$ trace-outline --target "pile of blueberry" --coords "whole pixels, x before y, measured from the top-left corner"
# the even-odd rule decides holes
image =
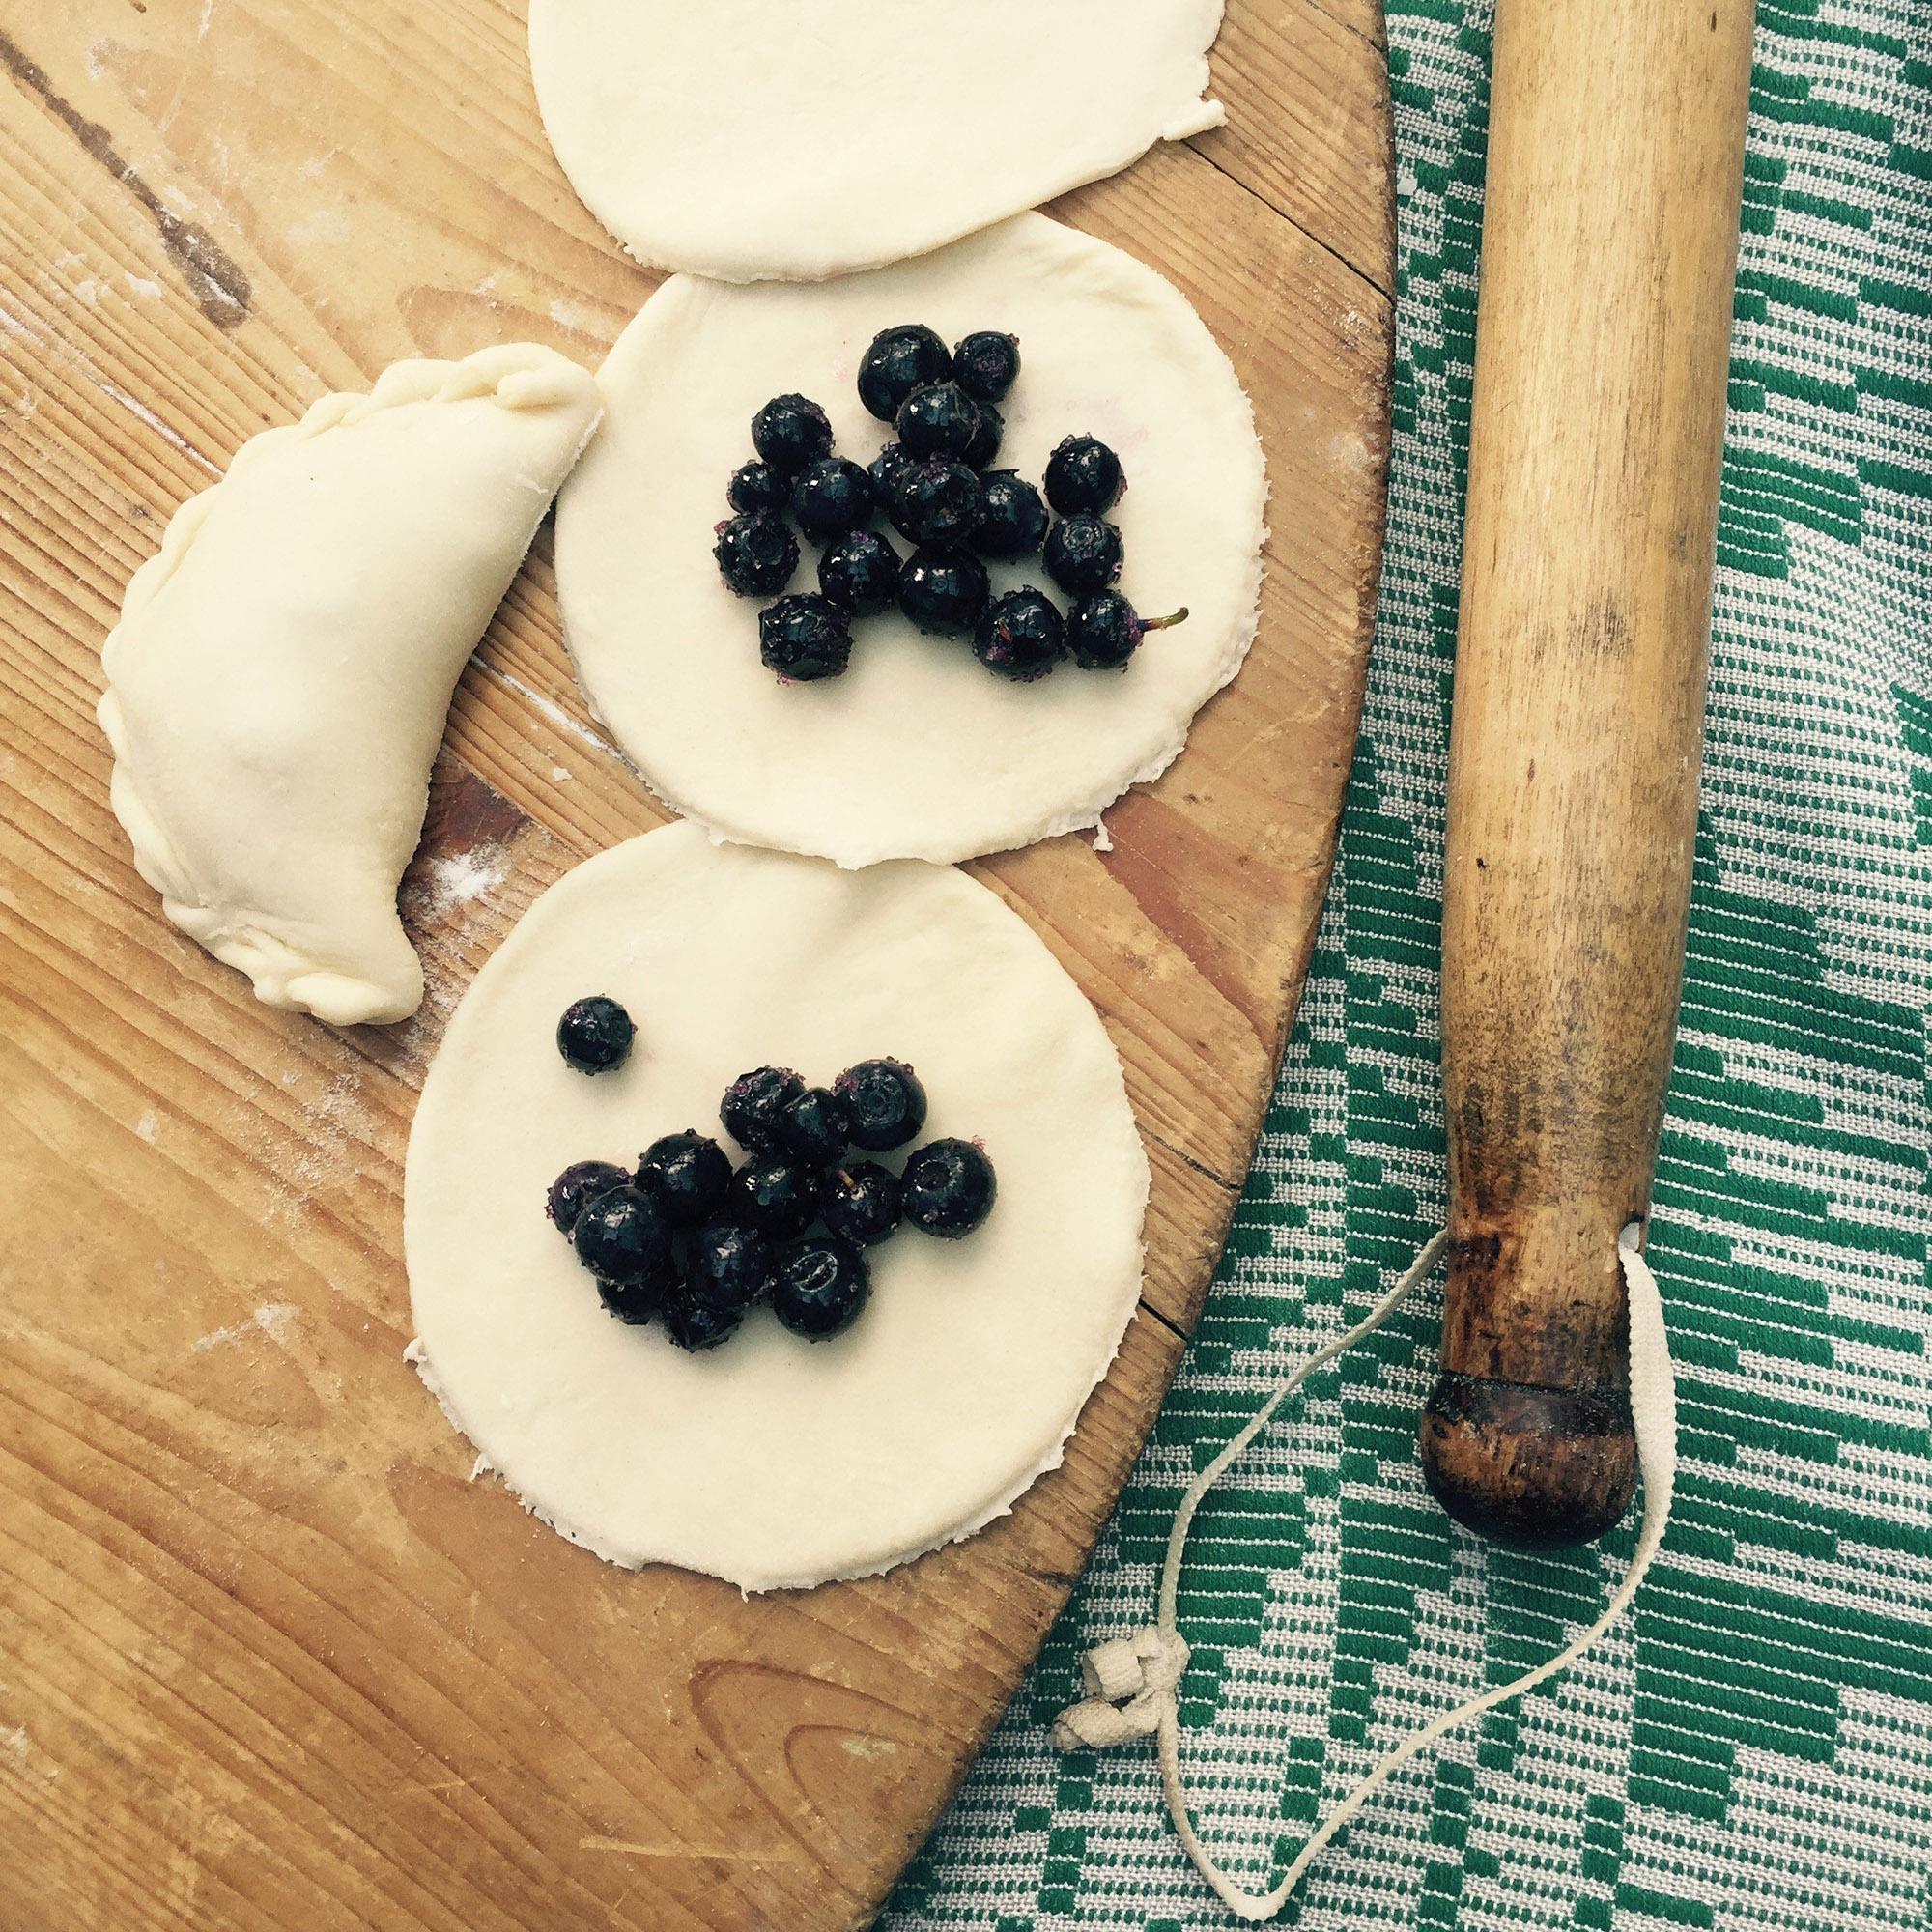
[[[1042,492],[1012,469],[992,469],[1005,431],[1000,407],[1020,372],[1017,341],[994,330],[970,333],[951,351],[930,327],[910,323],[880,332],[865,354],[856,384],[866,410],[897,432],[867,467],[834,453],[834,435],[824,408],[799,393],[774,398],[753,416],[751,435],[758,458],[734,471],[726,493],[735,515],[718,526],[715,555],[725,583],[739,595],[770,600],[758,618],[761,659],[784,680],[809,681],[838,676],[849,667],[855,619],[895,607],[928,635],[969,635],[977,658],[999,676],[1031,683],[1067,658],[1084,669],[1123,669],[1146,632],[1183,620],[1187,611],[1145,620],[1115,587],[1123,556],[1120,528],[1104,519],[1125,486],[1114,450],[1089,435],[1063,440],[1046,466]],[[993,595],[986,562],[1017,563],[1036,554],[1071,606],[1066,612],[1033,584]],[[802,555],[793,525],[820,550],[817,593],[785,594]],[[905,559],[872,523],[880,512],[913,550]]]
[[[959,1239],[982,1225],[995,1202],[994,1167],[977,1142],[940,1137],[914,1150],[898,1173],[869,1156],[902,1148],[920,1134],[927,1114],[926,1093],[909,1065],[878,1058],[850,1066],[828,1087],[808,1087],[794,1070],[767,1066],[743,1074],[726,1089],[719,1111],[723,1126],[747,1156],[736,1168],[719,1142],[693,1129],[661,1137],[645,1151],[634,1171],[599,1159],[575,1162],[556,1177],[548,1193],[547,1212],[593,1276],[606,1309],[629,1324],[662,1315],[672,1342],[689,1350],[708,1349],[727,1340],[753,1307],[767,1301],[784,1327],[813,1342],[838,1334],[855,1320],[871,1293],[867,1250],[892,1237],[902,1223],[941,1239]],[[568,1063],[586,1073],[610,1072],[628,1055],[633,1024],[617,1002],[598,997],[573,1004],[558,1026],[558,1045]]]

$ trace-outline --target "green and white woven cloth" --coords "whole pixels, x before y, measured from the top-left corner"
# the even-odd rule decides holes
[[[1577,1669],[1407,1767],[1320,1861],[1281,1921],[1310,1927],[1932,1929],[1932,1307],[1927,1006],[1932,984],[1932,0],[1759,0],[1719,540],[1707,762],[1688,975],[1652,1236],[1679,1373],[1682,1464],[1672,1527],[1635,1610]],[[1445,1192],[1435,1025],[1444,783],[1487,118],[1488,7],[1473,0],[1388,0],[1402,224],[1395,464],[1378,636],[1335,884],[1284,1078],[1197,1341],[1083,1587],[960,1799],[884,1918],[890,1932],[1174,1932],[1230,1922],[1179,1854],[1148,1750],[1059,1758],[1046,1735],[1087,1643],[1146,1622],[1162,1541],[1182,1486],[1251,1411],[1281,1367],[1353,1321],[1439,1222]],[[1179,1623],[1196,1647],[1183,1702],[1190,1777],[1208,1836],[1257,1886],[1378,1755],[1435,1713],[1540,1662],[1596,1613],[1630,1555],[1630,1524],[1605,1549],[1539,1557],[1492,1550],[1453,1530],[1421,1488],[1412,1436],[1437,1344],[1434,1293],[1320,1377],[1208,1501],[1191,1542]]]

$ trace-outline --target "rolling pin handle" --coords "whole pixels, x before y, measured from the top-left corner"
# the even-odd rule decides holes
[[[1617,1241],[1647,1211],[1672,1054],[1690,886],[1734,264],[1751,52],[1752,0],[1497,0],[1444,863],[1441,1009],[1450,1196],[1441,1374],[1419,1430],[1425,1477],[1453,1518],[1489,1537],[1542,1548],[1594,1540],[1624,1514],[1637,1474],[1629,1388],[1629,1309]]]
[[[1426,1403],[1420,1436],[1423,1469],[1430,1489],[1453,1519],[1486,1538],[1519,1548],[1550,1548],[1592,1541],[1620,1520],[1634,1492],[1637,1460],[1628,1390],[1540,1388],[1445,1370]]]

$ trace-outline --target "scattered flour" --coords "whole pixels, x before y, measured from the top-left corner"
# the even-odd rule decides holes
[[[265,1210],[268,1221],[299,1220],[307,1214],[310,1196],[353,1172],[374,1138],[355,1065],[344,1065],[333,1077],[318,1100],[304,1108],[303,1139],[291,1149],[287,1136],[262,1122],[255,1137],[256,1162],[272,1180],[272,1191]]]
[[[286,239],[292,243],[302,247],[345,242],[351,238],[353,227],[348,215],[339,208],[322,208],[289,226]]]
[[[502,883],[509,871],[508,857],[502,845],[485,844],[434,861],[412,900],[411,911],[420,920],[434,919],[486,895]]]
[[[579,332],[596,334],[597,313],[589,305],[570,298],[559,298],[549,303],[550,318],[561,327]]]
[[[463,908],[493,894],[509,876],[512,859],[506,844],[491,841],[431,860],[420,874],[413,874],[406,885],[403,911],[412,924],[427,928],[446,923]],[[448,974],[439,968],[440,949],[432,943],[423,952],[425,975],[423,1000],[417,1010],[389,1037],[401,1048],[400,1065],[424,1067],[457,1001]]]
[[[186,439],[128,392],[102,377],[84,356],[74,356],[75,360],[96,387],[212,475],[219,477],[221,469]]]
[[[484,659],[479,650],[469,660],[480,669],[528,700],[550,723],[614,758],[622,755],[598,732],[579,723],[561,708],[517,677]]]
[[[151,1145],[156,1141],[160,1124],[157,1113],[154,1109],[143,1111],[135,1123],[134,1131],[142,1141]]]
[[[276,1346],[286,1346],[300,1312],[295,1304],[270,1303],[258,1307],[247,1321],[214,1330],[197,1339],[193,1345],[194,1352],[205,1352],[248,1339],[255,1331],[264,1334]]]
[[[60,1768],[35,1747],[28,1732],[23,1725],[0,1730],[0,1768],[7,1768],[22,1774],[35,1767],[43,1780],[51,1783],[60,1776]]]

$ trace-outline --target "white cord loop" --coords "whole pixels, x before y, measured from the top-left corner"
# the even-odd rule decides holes
[[[1148,1626],[1131,1636],[1113,1639],[1090,1650],[1082,1661],[1082,1676],[1090,1696],[1063,1712],[1055,1721],[1053,1736],[1057,1747],[1064,1751],[1082,1747],[1104,1748],[1155,1734],[1163,1706],[1173,1703],[1189,1662],[1189,1647],[1179,1634]]]
[[[1313,1860],[1396,1770],[1454,1727],[1530,1690],[1577,1661],[1608,1630],[1630,1604],[1665,1533],[1673,1492],[1677,1456],[1675,1389],[1660,1292],[1632,1227],[1621,1237],[1618,1250],[1629,1292],[1632,1358],[1631,1394],[1637,1454],[1645,1487],[1644,1514],[1632,1564],[1599,1618],[1557,1655],[1513,1682],[1487,1691],[1429,1722],[1381,1758],[1322,1821],[1271,1890],[1260,1894],[1243,1889],[1217,1865],[1197,1833],[1182,1779],[1179,1758],[1179,1691],[1190,1653],[1177,1627],[1178,1590],[1187,1533],[1202,1500],[1309,1375],[1380,1326],[1432,1269],[1447,1245],[1447,1233],[1438,1233],[1360,1323],[1309,1357],[1283,1378],[1255,1416],[1196,1477],[1183,1495],[1171,1532],[1160,1582],[1156,1622],[1128,1637],[1114,1638],[1090,1650],[1081,1667],[1089,1696],[1061,1714],[1052,1732],[1059,1749],[1105,1748],[1149,1736],[1156,1737],[1166,1802],[1183,1848],[1211,1889],[1235,1916],[1249,1922],[1264,1922],[1282,1910]]]

